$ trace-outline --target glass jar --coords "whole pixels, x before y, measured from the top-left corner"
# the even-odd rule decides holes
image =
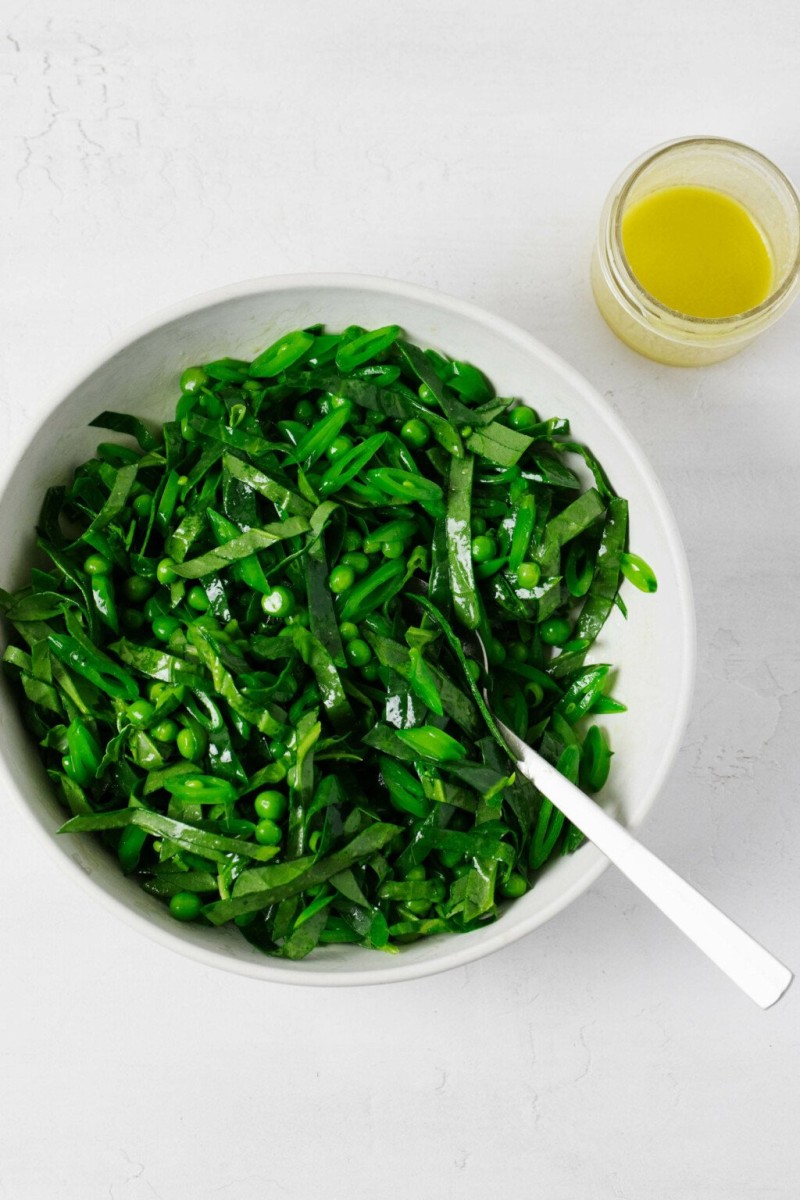
[[[713,363],[737,353],[773,323],[789,308],[800,286],[800,201],[788,178],[762,154],[740,143],[713,137],[692,137],[673,141],[652,150],[630,165],[615,184],[604,205],[591,271],[593,294],[602,315],[612,330],[633,349],[654,360],[674,365],[691,366]],[[622,220],[628,208],[656,190],[678,186],[708,188],[727,194],[745,208],[765,238],[773,263],[771,292],[761,304],[735,316],[710,318],[687,316],[662,304],[641,285],[632,271],[622,246]]]

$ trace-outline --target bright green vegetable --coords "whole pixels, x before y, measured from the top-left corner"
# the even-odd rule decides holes
[[[587,448],[569,440],[569,424],[498,397],[478,367],[411,344],[392,326],[330,334],[317,327],[286,333],[251,361],[227,357],[183,370],[174,418],[156,432],[131,415],[104,412],[93,423],[133,439],[139,448],[109,442],[43,499],[38,546],[48,560],[15,595],[0,591],[0,606],[12,635],[3,661],[40,754],[71,815],[62,832],[101,836],[122,867],[181,921],[237,925],[243,936],[265,952],[299,959],[319,945],[344,942],[389,952],[418,937],[472,929],[494,919],[505,901],[523,895],[552,856],[574,849],[582,838],[532,785],[517,776],[482,693],[487,684],[500,717],[589,793],[606,783],[613,752],[594,715],[625,711],[607,691],[610,667],[584,661],[615,602],[623,574],[644,591],[656,590],[648,564],[627,551],[627,510]],[[461,643],[478,630],[491,662],[490,679]],[[565,454],[590,470],[595,486],[583,489]]]

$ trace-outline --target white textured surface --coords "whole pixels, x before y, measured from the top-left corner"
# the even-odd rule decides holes
[[[648,843],[794,968],[800,968],[800,818],[797,797],[798,654],[797,353],[800,309],[745,355],[705,371],[679,371],[642,361],[613,339],[594,310],[586,280],[590,248],[603,195],[624,164],[647,147],[688,132],[713,132],[751,142],[799,179],[800,29],[791,0],[754,8],[736,3],[406,3],[75,0],[68,6],[0,2],[0,263],[0,399],[6,455],[20,448],[46,394],[110,335],[164,303],[242,276],[336,268],[411,279],[478,302],[534,331],[603,390],[650,456],[675,510],[692,567],[698,611],[699,669],[694,711],[676,771],[642,832]],[[260,985],[175,958],[118,924],[55,869],[17,812],[0,809],[3,854],[0,1187],[1,1199],[232,1200],[480,1197],[498,1192],[571,1200],[795,1200],[800,1193],[797,1135],[800,992],[796,983],[778,1007],[761,1014],[611,871],[568,911],[525,941],[468,969],[395,988],[325,993]]]

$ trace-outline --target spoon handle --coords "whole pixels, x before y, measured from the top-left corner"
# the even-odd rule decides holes
[[[788,969],[749,935],[637,840],[624,828],[498,720],[497,725],[518,764],[518,768],[625,875],[758,1005],[765,1009],[775,1003],[787,989],[793,977]]]

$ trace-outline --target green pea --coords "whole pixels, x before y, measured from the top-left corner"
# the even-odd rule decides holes
[[[152,629],[153,635],[161,641],[168,642],[170,638],[180,627],[180,622],[177,618],[167,615],[158,615],[152,622]]]
[[[294,411],[294,419],[305,425],[310,425],[316,417],[317,413],[315,406],[309,399],[302,399],[296,405]]]
[[[278,845],[282,838],[282,831],[279,825],[273,820],[269,818],[264,818],[257,823],[255,830],[255,839],[260,845],[271,846]]]
[[[359,630],[357,625],[351,622],[343,622],[338,629],[343,642],[349,642],[359,637]]]
[[[179,892],[171,897],[169,903],[169,909],[172,916],[179,921],[189,922],[195,920],[200,914],[202,907],[202,900],[198,894],[190,892]]]
[[[504,883],[502,883],[500,889],[503,895],[509,898],[519,898],[527,892],[527,884],[525,878],[520,874],[516,872],[512,872]]]
[[[466,663],[467,671],[473,682],[477,682],[481,673],[481,665],[474,659],[467,659]]]
[[[531,408],[524,405],[520,405],[512,409],[507,413],[506,420],[509,426],[513,429],[519,432],[525,432],[533,428],[539,422],[538,414]]]
[[[464,857],[462,852],[452,849],[442,849],[438,851],[438,857],[442,865],[451,870],[461,863]]]
[[[209,600],[207,594],[201,586],[195,585],[190,589],[186,598],[189,606],[196,611],[201,612],[207,611],[209,607]]]
[[[121,622],[125,629],[132,632],[138,631],[144,625],[145,621],[144,615],[140,610],[132,609],[124,609],[121,615]]]
[[[565,618],[551,618],[541,623],[538,628],[539,635],[542,641],[549,645],[560,645],[568,641],[571,635],[571,625]]]
[[[124,594],[131,601],[135,603],[139,603],[147,599],[151,594],[154,586],[151,580],[139,575],[134,575],[125,580],[123,587]]]
[[[192,393],[205,386],[209,383],[209,377],[201,366],[193,366],[184,370],[180,378],[180,387],[183,392]]]
[[[398,541],[381,543],[381,552],[386,559],[393,560],[401,558],[405,551],[404,544]]]
[[[168,718],[163,720],[153,727],[151,732],[154,739],[165,743],[171,743],[176,740],[179,732],[179,727],[174,720]]]
[[[344,534],[342,540],[343,552],[360,551],[362,543],[362,536],[357,529],[347,529]]]
[[[378,666],[374,661],[369,661],[362,669],[361,667],[363,678],[368,682],[375,682],[378,678],[379,675]]]
[[[526,661],[528,656],[528,650],[525,644],[520,641],[513,641],[508,647],[508,655],[512,661],[520,663]]]
[[[145,699],[140,699],[130,704],[126,710],[126,715],[131,724],[138,728],[143,728],[147,725],[154,715],[155,711],[154,705]]]
[[[329,584],[330,590],[336,594],[340,594],[352,587],[355,581],[355,572],[350,566],[336,566],[330,574],[329,579]]]
[[[307,610],[299,610],[301,611],[292,613],[287,617],[285,618],[287,625],[296,624],[308,628],[310,624],[310,617]]]
[[[177,736],[176,743],[177,749],[182,758],[195,762],[203,757],[207,743],[204,735],[198,730],[188,726],[181,729]]]
[[[284,586],[277,586],[261,597],[261,607],[266,615],[278,618],[285,618],[293,614],[296,608],[296,602],[293,593]]]
[[[112,564],[105,556],[98,554],[92,554],[83,562],[85,572],[91,576],[97,576],[108,575],[112,569]]]
[[[482,534],[473,539],[471,547],[471,552],[473,560],[479,563],[487,561],[496,555],[496,545],[492,537]]]
[[[430,436],[430,430],[428,425],[420,419],[416,418],[412,418],[404,423],[400,431],[400,436],[406,444],[415,449],[421,449],[428,443]]]
[[[485,533],[487,526],[486,520],[482,517],[476,516],[471,519],[471,529],[473,534],[477,535]]]
[[[362,668],[368,664],[372,656],[369,645],[364,641],[358,638],[348,641],[345,645],[345,656],[350,664],[355,667]]]
[[[522,562],[517,570],[517,582],[520,587],[528,589],[536,586],[540,580],[541,574],[541,570],[538,564],[533,562]]]
[[[178,576],[174,569],[175,563],[172,558],[166,557],[159,561],[156,570],[157,581],[163,585],[168,585],[176,581]]]
[[[499,666],[506,660],[506,651],[504,645],[496,639],[492,638],[486,642],[486,656],[490,666]]]
[[[267,819],[274,822],[280,820],[284,815],[289,805],[285,794],[275,790],[268,790],[258,794],[253,801],[256,814],[262,819]]]
[[[168,615],[168,599],[164,599],[162,595],[156,594],[149,597],[145,602],[143,611],[146,619],[151,622],[160,616]]]
[[[153,497],[151,493],[147,492],[143,492],[135,497],[132,503],[132,509],[136,517],[143,520],[149,517],[153,503]]]
[[[147,835],[142,829],[135,826],[129,826],[122,829],[117,846],[117,853],[121,868],[127,875],[137,867]]]
[[[338,435],[328,448],[326,452],[326,456],[330,461],[341,456],[353,448],[353,440],[345,435]]]
[[[367,572],[370,567],[370,561],[367,555],[362,552],[355,551],[344,554],[340,561],[342,565],[351,567],[357,575],[361,575]]]

